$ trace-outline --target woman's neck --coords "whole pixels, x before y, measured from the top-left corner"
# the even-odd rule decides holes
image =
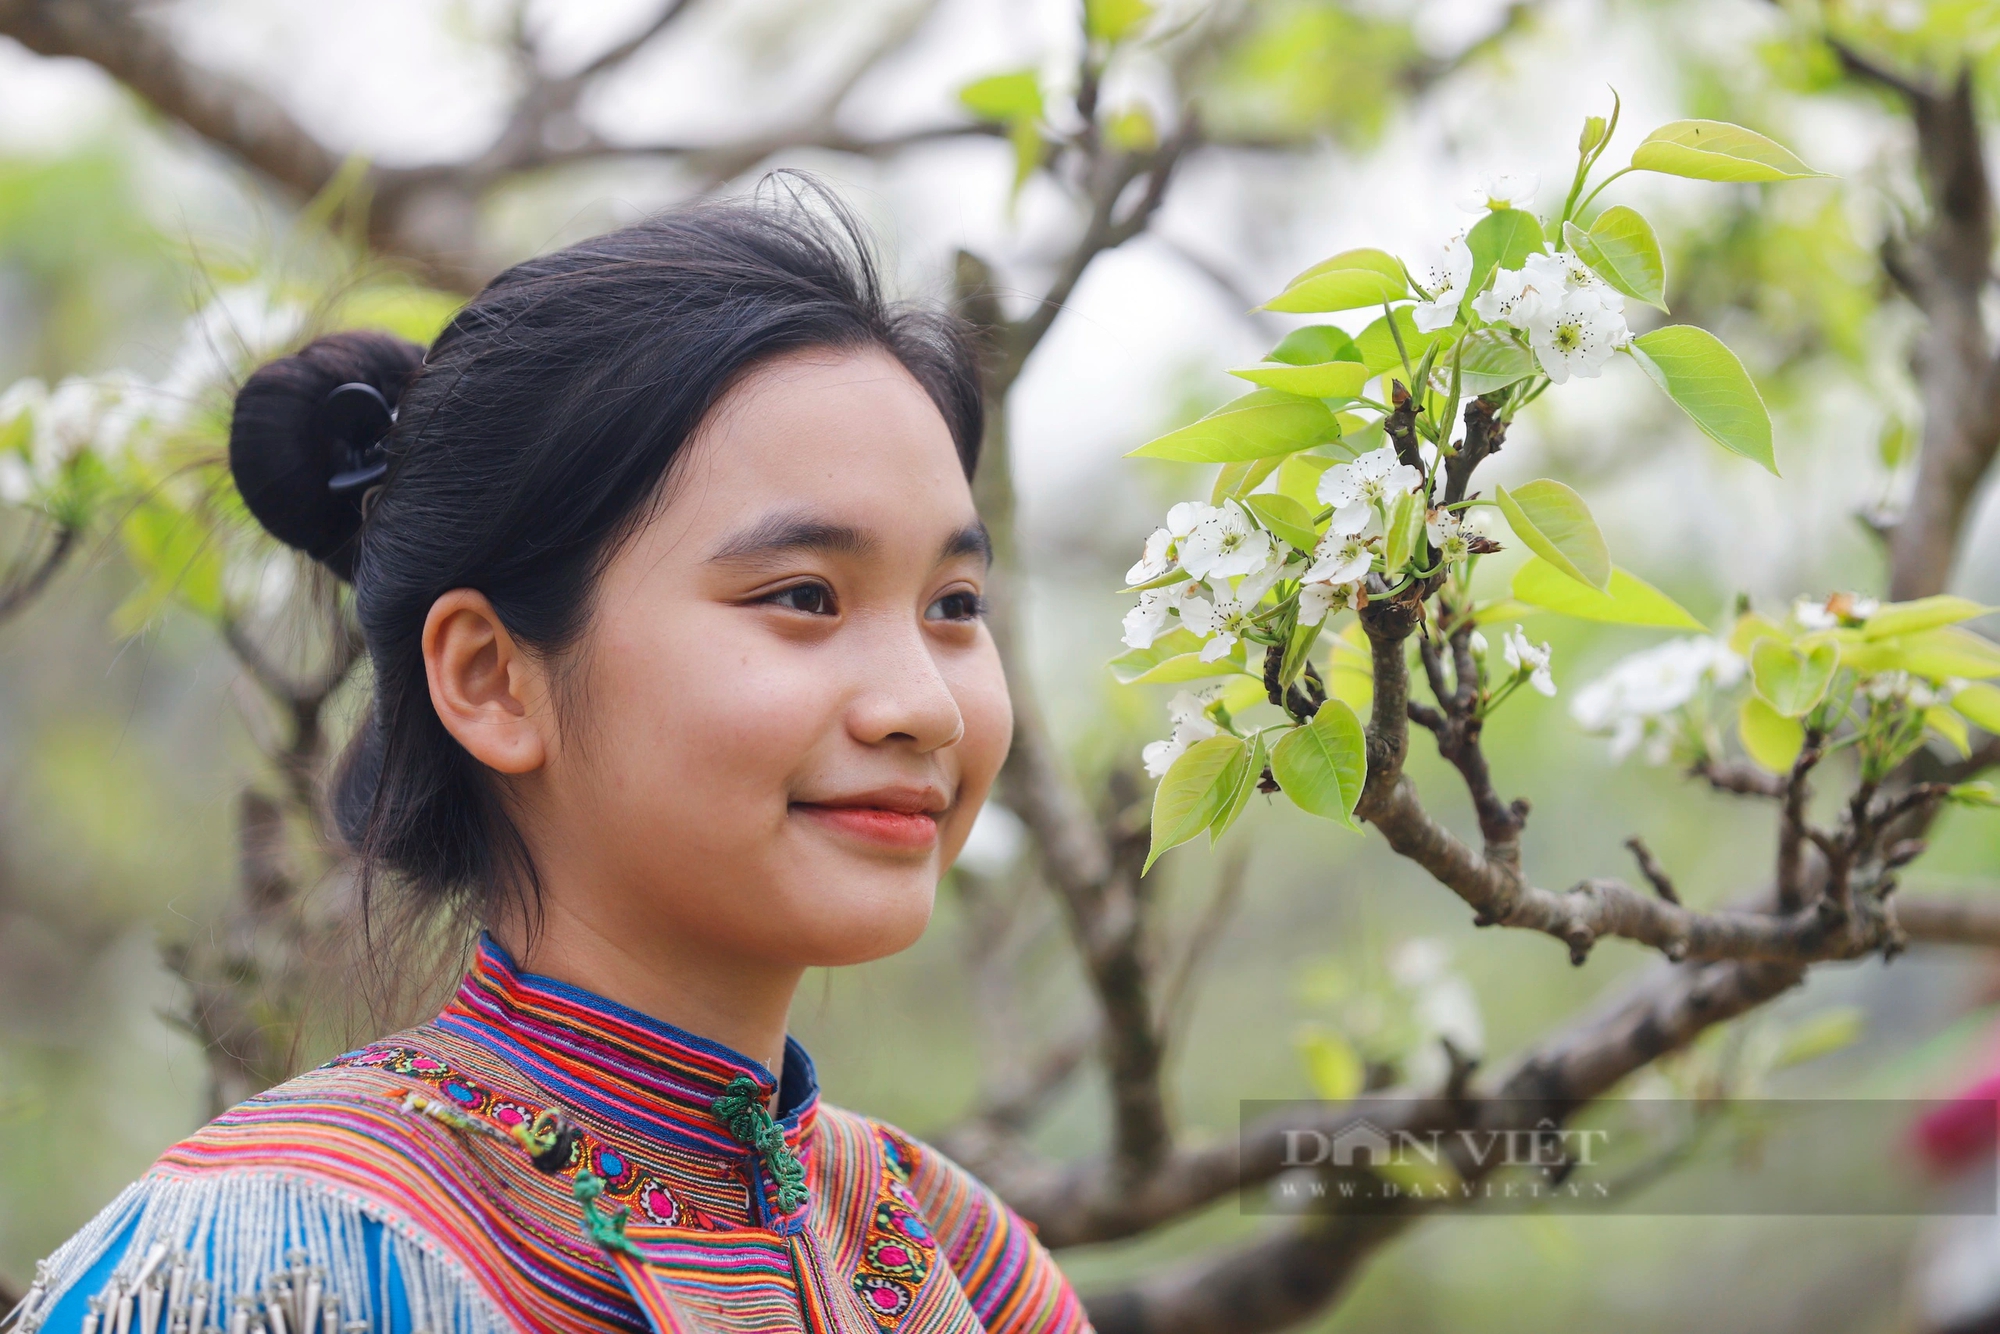
[[[764,965],[721,956],[711,948],[642,931],[610,930],[566,909],[560,895],[545,898],[541,919],[530,932],[516,913],[492,924],[489,931],[522,969],[571,984],[736,1051],[764,1064],[774,1077],[782,1080],[788,1011],[804,969],[794,965]]]

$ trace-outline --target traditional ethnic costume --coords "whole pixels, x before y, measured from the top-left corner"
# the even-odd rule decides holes
[[[433,1022],[350,1053],[238,1106],[171,1150],[41,1267],[17,1328],[59,1334],[490,1334],[506,1331],[648,1331],[688,1334],[1090,1334],[1080,1302],[1030,1228],[989,1190],[934,1149],[881,1122],[821,1103],[810,1056],[789,1037],[780,1078],[739,1053],[556,980],[524,973],[487,937],[453,1000]]]

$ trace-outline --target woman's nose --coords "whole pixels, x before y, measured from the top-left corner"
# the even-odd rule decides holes
[[[891,625],[885,620],[871,627],[864,646],[852,661],[858,685],[849,708],[848,727],[855,739],[869,745],[901,741],[923,754],[955,743],[964,733],[964,719],[956,699],[921,628],[913,624]]]

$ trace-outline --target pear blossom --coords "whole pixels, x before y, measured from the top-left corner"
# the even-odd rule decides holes
[[[1511,208],[1525,208],[1530,206],[1539,184],[1539,175],[1533,172],[1487,174],[1482,177],[1460,198],[1459,207],[1463,212],[1476,214],[1490,210],[1496,211]]]
[[[1448,328],[1455,320],[1474,266],[1474,259],[1461,232],[1445,243],[1439,258],[1424,274],[1424,287],[1435,295],[1429,300],[1420,302],[1412,308],[1412,320],[1419,331],[1429,333]]]
[[[1873,675],[1861,683],[1861,690],[1868,698],[1879,703],[1901,705],[1920,710],[1946,705],[1966,682],[1955,679],[1936,684],[1912,676],[1907,670],[1895,669]]]
[[[1523,626],[1517,624],[1514,630],[1503,638],[1503,654],[1508,667],[1517,675],[1525,672],[1529,674],[1529,684],[1537,691],[1547,697],[1555,696],[1556,687],[1549,669],[1553,651],[1546,641],[1538,649],[1526,639]]]
[[[1160,778],[1192,743],[1218,735],[1220,729],[1206,714],[1206,707],[1216,692],[1212,688],[1200,692],[1178,691],[1169,702],[1168,709],[1172,730],[1168,739],[1150,743],[1142,749],[1142,759],[1149,775]]]
[[[1253,526],[1244,510],[1232,498],[1219,509],[1210,509],[1176,545],[1181,566],[1194,578],[1205,580],[1248,574],[1262,568],[1273,555],[1269,533]]]
[[[1347,610],[1355,605],[1361,587],[1358,581],[1334,583],[1325,581],[1303,583],[1299,591],[1298,622],[1309,626],[1322,624],[1328,616]]]
[[[1556,306],[1543,305],[1529,325],[1529,342],[1543,371],[1552,383],[1563,384],[1573,374],[1583,378],[1595,378],[1613,353],[1631,342],[1631,334],[1622,313],[1603,304],[1595,292],[1571,288]]]
[[[1415,468],[1400,461],[1393,446],[1383,446],[1348,463],[1332,466],[1321,475],[1316,491],[1317,499],[1336,509],[1328,532],[1347,536],[1361,533],[1376,514],[1376,507],[1386,504],[1396,496],[1415,492],[1422,482],[1422,474]]]
[[[1226,657],[1236,645],[1249,620],[1256,604],[1233,592],[1216,591],[1213,600],[1197,595],[1190,596],[1181,607],[1181,620],[1187,628],[1207,640],[1200,652],[1200,661],[1213,662]],[[1261,598],[1262,589],[1256,595]]]
[[[1473,300],[1472,308],[1480,318],[1490,324],[1506,324],[1524,331],[1539,316],[1545,305],[1560,301],[1563,287],[1533,277],[1524,269],[1498,269],[1490,286]]]
[[[1465,531],[1463,522],[1459,515],[1442,508],[1435,508],[1427,512],[1425,527],[1429,543],[1445,564],[1455,564],[1467,558],[1473,552],[1472,535]]]
[[[1336,584],[1357,582],[1367,575],[1374,553],[1370,545],[1381,533],[1380,522],[1371,511],[1361,530],[1350,535],[1329,531],[1312,551],[1312,564],[1302,577],[1307,582]]]
[[[1469,638],[1469,647],[1476,658],[1483,660],[1489,652],[1489,644],[1482,632],[1475,628]]]
[[[1589,293],[1608,309],[1622,311],[1624,298],[1575,253],[1557,247],[1552,243],[1545,243],[1545,252],[1528,256],[1523,264],[1523,271],[1529,281],[1544,291],[1579,292]]]
[[[1154,531],[1147,539],[1141,559],[1126,572],[1126,584],[1130,586],[1148,582],[1165,574],[1173,568],[1176,543],[1189,535],[1200,521],[1214,511],[1211,507],[1199,502],[1179,502],[1169,510],[1166,525]]]
[[[1191,583],[1183,583],[1164,588],[1141,591],[1138,603],[1124,616],[1122,642],[1132,649],[1147,649],[1166,630],[1172,613],[1181,599],[1196,586]]]
[[[1131,566],[1126,573],[1125,582],[1129,586],[1145,583],[1167,573],[1174,565],[1169,553],[1175,537],[1169,529],[1162,527],[1157,529],[1148,537],[1140,560]]]
[[[1578,691],[1570,715],[1587,731],[1609,735],[1611,759],[1621,760],[1644,747],[1643,758],[1650,764],[1664,764],[1670,757],[1674,734],[1670,719],[1705,687],[1724,691],[1743,679],[1745,660],[1730,649],[1726,641],[1710,636],[1683,636],[1622,659],[1607,674]]]

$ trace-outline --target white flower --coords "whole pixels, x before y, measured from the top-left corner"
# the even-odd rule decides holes
[[[1482,177],[1460,198],[1459,206],[1462,211],[1476,214],[1484,211],[1529,207],[1539,184],[1538,174],[1531,172],[1489,174]]]
[[[1483,633],[1475,629],[1470,636],[1469,645],[1474,656],[1483,660],[1489,652],[1489,645]]]
[[[1130,609],[1124,617],[1122,642],[1132,649],[1147,649],[1165,631],[1174,605],[1186,590],[1181,584],[1166,588],[1146,590],[1140,593],[1137,605]]]
[[[1429,510],[1426,517],[1426,534],[1431,545],[1445,564],[1456,564],[1469,556],[1472,550],[1470,535],[1465,533],[1463,521],[1459,515],[1442,508]]]
[[[1269,534],[1254,527],[1236,501],[1228,500],[1222,509],[1210,509],[1176,545],[1181,566],[1194,578],[1203,580],[1248,574],[1261,569],[1273,554]]]
[[[1561,288],[1535,284],[1525,269],[1499,269],[1495,274],[1491,285],[1473,300],[1472,307],[1475,313],[1489,324],[1507,324],[1518,329],[1527,329],[1545,305],[1561,299]]]
[[[1344,583],[1311,582],[1303,584],[1299,590],[1298,621],[1306,625],[1319,625],[1330,615],[1347,610],[1353,605],[1360,586],[1358,582]]]
[[[1175,535],[1163,526],[1153,532],[1146,541],[1141,559],[1128,569],[1124,579],[1128,586],[1146,583],[1167,573],[1174,566],[1169,552]]]
[[[1399,461],[1393,446],[1384,446],[1347,463],[1328,468],[1321,476],[1316,491],[1319,501],[1336,509],[1328,532],[1346,536],[1362,533],[1375,514],[1375,507],[1385,504],[1395,496],[1415,492],[1422,482],[1422,474],[1415,468]]]
[[[1202,692],[1180,691],[1169,701],[1168,710],[1173,729],[1168,739],[1150,743],[1142,749],[1142,758],[1150,776],[1163,777],[1175,760],[1193,743],[1220,734],[1217,725],[1206,716],[1205,708],[1215,692],[1211,689]]]
[[[1611,759],[1620,761],[1646,743],[1645,759],[1656,765],[1668,761],[1674,734],[1666,723],[1675,712],[1693,700],[1704,685],[1726,690],[1742,679],[1746,663],[1721,639],[1705,636],[1680,637],[1622,659],[1607,674],[1578,691],[1569,712],[1587,731],[1611,735]]]
[[[1212,601],[1199,595],[1189,597],[1181,609],[1182,623],[1196,634],[1207,639],[1199,655],[1202,662],[1214,662],[1226,657],[1236,645],[1248,622],[1256,603],[1232,592],[1217,591]],[[1256,596],[1261,598],[1263,590],[1257,589]]]
[[[1462,233],[1453,236],[1443,247],[1439,258],[1427,271],[1423,279],[1423,286],[1434,294],[1431,300],[1417,303],[1412,310],[1412,320],[1419,331],[1429,333],[1448,328],[1455,320],[1474,266],[1474,260]]]
[[[1368,572],[1373,555],[1370,543],[1380,534],[1380,525],[1371,510],[1360,531],[1348,535],[1330,531],[1312,551],[1313,563],[1302,577],[1306,582],[1336,584],[1359,582]]]
[[[1529,340],[1543,371],[1553,383],[1562,384],[1573,374],[1583,378],[1595,378],[1611,355],[1631,341],[1630,331],[1621,312],[1605,306],[1592,291],[1572,288],[1554,308],[1544,305],[1529,326]]]
[[[1556,687],[1549,669],[1552,653],[1550,645],[1545,641],[1538,649],[1525,638],[1524,627],[1517,624],[1514,631],[1505,636],[1503,642],[1504,657],[1510,669],[1517,675],[1528,671],[1530,685],[1541,694],[1552,697],[1556,692]]]
[[[1793,619],[1802,627],[1808,630],[1821,630],[1834,628],[1838,623],[1838,618],[1824,603],[1810,598],[1801,598],[1795,602],[1792,613]]]

